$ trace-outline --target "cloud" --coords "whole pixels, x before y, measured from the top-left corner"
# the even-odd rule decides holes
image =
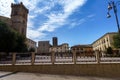
[[[70,24],[69,29],[71,29],[81,25],[82,24],[86,22],[86,18],[83,18],[79,20],[74,19],[69,21],[68,24]]]
[[[55,30],[55,29],[60,27],[60,26],[64,24],[65,20],[66,17],[62,14],[51,14],[49,15],[48,16],[49,20],[47,22],[46,20],[46,24],[45,22],[42,26],[40,26],[38,30],[41,31],[46,31],[51,32]]]
[[[61,26],[66,24],[67,22],[67,18],[78,8],[84,4],[86,4],[84,3],[88,0],[73,0],[75,1],[71,0],[58,0],[60,1],[51,0],[51,4],[51,5],[49,4],[50,2],[47,2],[43,1],[44,2],[44,8],[43,6],[41,7],[39,7],[35,5],[33,5],[37,7],[34,7],[34,9],[33,13],[38,14],[36,15],[45,14],[43,15],[47,17],[47,20],[42,24],[35,29],[31,28],[28,29],[28,35],[29,35],[28,37],[34,38],[34,39],[42,36],[42,37],[48,34],[45,32],[52,32],[56,30],[56,29],[61,27]],[[53,8],[61,9],[63,10],[53,10]],[[35,32],[36,36],[35,34],[34,37],[32,37],[31,32],[34,34]],[[42,4],[43,4],[43,3],[41,3],[42,1],[36,3]],[[43,35],[37,35],[39,34],[45,34]],[[59,8],[58,5],[61,5]],[[47,12],[49,11],[49,13],[45,13]],[[72,6],[71,4],[72,2]],[[37,33],[36,32],[37,30]]]
[[[17,3],[23,2],[24,5],[28,8],[29,8],[30,11],[33,11],[36,7],[38,3],[42,1],[43,0],[16,0]]]
[[[36,41],[40,40],[39,39],[39,37],[43,38],[47,35],[44,33],[40,32],[36,30],[37,31],[30,29],[32,28],[28,28],[29,34],[27,36],[35,40]]]
[[[72,25],[68,28],[70,29],[75,28],[73,27],[80,26],[82,24],[91,20],[95,20],[93,19],[95,15],[96,14],[92,14],[88,15],[85,17],[78,20],[74,19],[68,21],[70,22],[66,23]]]
[[[91,18],[95,16],[95,14],[91,14],[86,17]]]
[[[10,17],[11,10],[10,6],[11,8],[11,3],[14,3],[14,0],[0,0],[0,15],[3,16]]]
[[[85,4],[87,0],[16,0],[17,3],[22,2],[23,2],[24,5],[29,9],[28,24],[27,33],[27,37],[35,40],[39,40],[43,38],[47,35],[48,32],[52,32],[56,30],[58,28],[59,28],[68,23],[68,19],[70,16],[72,14],[79,8]],[[11,15],[10,14],[10,10],[11,8],[6,7],[4,8],[8,9],[9,15],[8,14],[7,12],[0,13],[1,14],[3,14],[7,16]],[[12,5],[11,4],[11,2],[16,2],[13,0],[7,0],[7,1],[9,5],[8,6]],[[5,2],[5,0],[1,0],[4,2]],[[75,25],[75,23],[71,24],[74,25]],[[6,4],[4,3],[3,3],[4,5]],[[82,19],[81,22],[82,24]],[[41,21],[41,25],[40,23]],[[3,8],[2,9],[3,11]]]
[[[62,2],[64,7],[64,12],[70,14],[74,11],[79,7],[83,5],[84,5],[87,0],[73,0],[75,1],[71,0],[66,0],[65,2],[65,0]]]
[[[85,2],[87,0],[73,0],[75,1],[71,0],[61,0],[57,3],[60,3],[62,5],[63,9],[63,13],[59,13],[55,14],[53,13],[49,15],[48,16],[49,20],[38,29],[38,30],[43,31],[47,31],[51,32],[55,30],[57,28],[58,28],[64,24],[65,24],[65,20],[69,17],[70,13],[71,15],[73,11],[74,13],[75,9],[76,9],[80,6],[82,6]],[[71,4],[72,2],[72,6]]]

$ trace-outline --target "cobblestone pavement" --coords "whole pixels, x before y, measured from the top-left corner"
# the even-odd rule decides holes
[[[17,73],[2,77],[1,79],[0,77],[0,80],[120,80],[120,78],[114,79],[116,78],[107,78],[97,77],[93,77],[79,76],[74,76],[60,75],[53,75],[47,74],[33,73],[29,73],[17,72]],[[9,72],[0,72],[0,76],[2,76],[11,73]]]

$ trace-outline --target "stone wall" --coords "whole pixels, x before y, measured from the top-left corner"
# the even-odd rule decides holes
[[[95,76],[110,77],[120,77],[120,64],[114,63],[108,63],[106,64],[61,64],[45,65],[4,65],[2,66],[1,64],[0,69],[2,71],[13,71],[28,72],[35,72],[47,74],[55,74],[70,75],[74,75],[89,76]]]

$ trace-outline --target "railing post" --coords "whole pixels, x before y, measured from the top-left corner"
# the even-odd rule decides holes
[[[53,65],[55,61],[55,52],[52,52],[51,61]]]
[[[12,65],[15,65],[16,63],[16,53],[12,53]]]
[[[100,55],[98,50],[95,51],[96,56],[96,60],[99,65],[100,62]]]
[[[31,61],[31,65],[34,65],[35,59],[35,53],[33,52],[32,51],[32,55],[31,58],[32,56]]]
[[[72,51],[73,55],[73,61],[75,65],[76,63],[76,51]]]

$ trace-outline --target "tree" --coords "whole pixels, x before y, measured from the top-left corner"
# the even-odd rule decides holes
[[[107,50],[107,54],[112,55],[113,53],[113,51],[111,47],[108,47]]]
[[[35,48],[31,47],[29,50],[29,52],[35,52]]]
[[[27,50],[27,45],[26,47],[25,40],[26,40],[24,36],[20,35],[18,32],[14,31],[11,27],[7,26],[4,22],[0,21],[0,52],[8,52],[6,53],[11,52],[23,52]]]
[[[116,34],[118,35],[113,36],[113,42],[114,40],[113,44],[115,48],[120,48],[120,34]]]
[[[13,41],[17,38],[16,35],[12,30],[13,29],[11,29],[4,23],[0,21],[0,51],[2,52],[6,51],[7,52],[11,51],[15,48],[13,47],[16,46],[16,42]]]
[[[14,49],[15,52],[27,52],[28,50],[26,43],[25,45],[26,40],[25,36],[21,35],[17,33],[17,37],[16,42],[17,44],[15,48]]]

